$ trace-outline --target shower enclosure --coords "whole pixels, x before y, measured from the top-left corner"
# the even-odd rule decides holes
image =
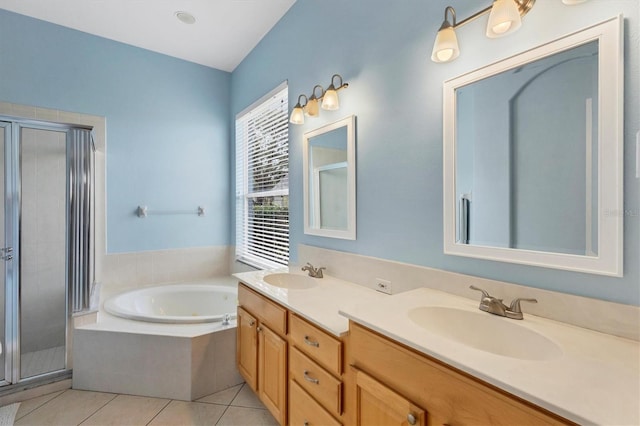
[[[91,129],[49,122],[29,121],[0,117],[0,189],[4,205],[0,212],[0,386],[29,383],[58,376],[68,375],[67,341],[71,313],[89,309],[89,294],[92,282],[93,248],[92,244],[93,184],[92,176],[93,164]]]

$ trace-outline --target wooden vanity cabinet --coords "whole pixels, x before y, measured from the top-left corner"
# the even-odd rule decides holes
[[[291,425],[340,425],[343,413],[343,382],[342,378],[343,364],[343,345],[342,341],[291,312],[289,318],[290,329],[289,338],[289,357],[290,419]]]
[[[278,422],[283,426],[287,424],[287,383],[288,347],[286,335],[287,331],[287,310],[279,305],[240,284],[238,288],[238,298],[239,302],[238,315],[236,359],[239,372]]]
[[[544,425],[573,424],[564,419],[423,354],[406,347],[358,324],[350,322],[347,362],[351,367],[350,391],[346,400],[349,423],[361,425],[378,424],[413,424],[408,420],[415,419],[415,424],[436,425]]]

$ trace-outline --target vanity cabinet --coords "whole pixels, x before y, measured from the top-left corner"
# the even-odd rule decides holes
[[[281,425],[292,424],[339,426],[344,412],[343,377],[343,342],[274,302],[240,283],[238,288],[237,351],[236,356],[238,369],[249,385]]]
[[[363,425],[380,423],[389,424],[412,424],[439,425],[475,425],[480,424],[503,425],[543,425],[572,424],[566,420],[425,355],[404,346],[356,323],[350,321],[349,346],[347,361],[355,378],[349,382],[354,392],[350,392],[345,411],[349,412],[350,423]]]
[[[333,424],[340,424],[337,419],[341,418],[343,411],[342,351],[342,342],[314,325],[309,323],[295,314],[290,313],[289,356],[289,367],[290,389],[298,389],[301,394],[298,399],[309,403],[310,407],[296,407],[303,410],[305,415],[302,424],[327,424],[326,416],[315,416],[317,412],[329,413],[333,420]],[[295,394],[290,394],[290,406],[293,411]]]
[[[238,292],[239,305],[238,309],[237,346],[236,358],[239,371],[249,385],[256,393],[280,425],[287,425],[287,367],[288,363],[287,340],[287,313],[286,309],[242,285],[239,285]]]

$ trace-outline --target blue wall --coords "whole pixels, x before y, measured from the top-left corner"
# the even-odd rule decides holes
[[[506,38],[490,40],[483,36],[485,17],[458,30],[462,55],[452,64],[435,64],[429,61],[433,40],[449,0],[405,0],[401,3],[382,0],[299,0],[232,75],[0,10],[0,101],[107,116],[107,235],[109,252],[119,252],[229,244],[233,237],[232,215],[234,192],[229,182],[233,172],[232,132],[234,115],[284,80],[289,80],[291,108],[300,93],[309,93],[315,84],[327,85],[332,74],[339,72],[351,86],[341,93],[341,111],[321,113],[321,117],[290,129],[292,261],[298,261],[295,246],[302,243],[636,305],[640,305],[640,181],[635,178],[635,134],[639,128],[638,0],[593,0],[576,7],[565,7],[560,0],[538,1],[518,32]],[[612,278],[443,255],[442,244],[442,81],[613,16],[622,12],[625,17],[625,211],[625,278]],[[350,242],[303,235],[302,133],[351,114],[357,115],[358,211],[358,239]],[[146,204],[152,209],[191,209],[200,204],[207,208],[208,216],[157,216],[141,220],[133,215],[137,204]],[[453,2],[460,17],[468,16],[480,7],[476,2]]]
[[[107,121],[107,237],[108,253],[229,244],[229,128],[230,74],[209,68],[8,12],[0,9],[0,101],[105,116]],[[143,220],[136,217],[133,212],[140,203],[152,209],[195,210],[200,205],[206,208],[207,214],[201,218],[195,215],[151,216]]]
[[[579,6],[567,7],[559,0],[538,1],[517,33],[501,39],[487,39],[484,35],[485,17],[463,27],[458,32],[462,54],[451,64],[434,64],[429,59],[435,34],[442,22],[443,12],[450,0],[405,0],[401,2],[382,0],[299,0],[233,73],[231,113],[235,114],[284,80],[289,82],[291,108],[300,93],[309,94],[315,83],[327,86],[332,73],[340,73],[351,86],[341,93],[341,110],[334,112],[322,111],[319,119],[308,119],[304,126],[290,126],[290,192],[292,261],[299,262],[295,248],[300,243],[438,268],[547,289],[636,305],[640,305],[640,181],[635,178],[635,134],[639,128],[638,33],[638,0],[592,0]],[[443,255],[442,216],[442,82],[448,79],[614,16],[620,13],[625,15],[625,208],[629,213],[625,222],[625,260],[624,278],[615,278]],[[303,235],[302,134],[307,131],[351,114],[357,115],[357,181],[358,234],[355,242]],[[487,2],[453,1],[459,17],[465,18]]]

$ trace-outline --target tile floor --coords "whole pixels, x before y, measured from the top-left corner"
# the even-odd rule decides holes
[[[202,398],[194,402],[77,390],[70,389],[49,394],[22,402],[17,413],[15,425],[27,425],[31,426],[48,425],[64,426],[79,425],[116,425],[121,426],[148,425],[153,426],[168,425],[172,426],[185,425],[236,425],[240,426],[259,425],[278,425],[275,420],[247,385],[243,384]]]

